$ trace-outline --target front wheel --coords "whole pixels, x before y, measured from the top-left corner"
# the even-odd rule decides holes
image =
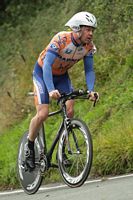
[[[67,129],[67,133],[66,135],[66,130],[64,129],[61,135],[58,148],[58,163],[60,172],[63,179],[66,184],[71,187],[78,187],[82,185],[85,181],[89,175],[92,163],[93,151],[93,147],[92,142],[91,135],[86,124],[82,121],[77,119],[73,119],[71,120],[71,124],[70,126],[68,131]]]

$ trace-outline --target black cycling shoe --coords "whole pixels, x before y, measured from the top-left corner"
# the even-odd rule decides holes
[[[26,144],[25,147],[25,162],[28,167],[33,170],[35,167],[35,152],[33,148],[33,150],[29,149],[28,144]]]

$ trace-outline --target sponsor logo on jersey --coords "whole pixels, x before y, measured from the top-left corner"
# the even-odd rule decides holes
[[[66,55],[67,54],[71,54],[73,50],[68,48],[68,49],[65,50]]]
[[[55,44],[51,44],[50,47],[51,48],[55,51],[59,50],[58,49],[56,45]]]

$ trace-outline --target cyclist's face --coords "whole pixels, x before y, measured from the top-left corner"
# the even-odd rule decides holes
[[[94,29],[93,27],[85,26],[84,25],[81,29],[81,38],[80,36],[81,43],[86,44],[88,44],[92,41]]]

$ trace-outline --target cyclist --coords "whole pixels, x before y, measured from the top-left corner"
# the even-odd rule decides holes
[[[63,31],[56,34],[52,39],[48,45],[40,54],[33,71],[34,95],[35,102],[37,113],[32,119],[29,128],[28,142],[26,146],[25,157],[26,155],[26,162],[32,170],[35,168],[35,162],[34,141],[37,136],[38,131],[42,123],[47,119],[49,111],[49,98],[55,99],[59,99],[61,92],[70,93],[73,89],[71,81],[67,70],[80,60],[83,59],[84,63],[84,67],[87,87],[90,92],[91,100],[95,100],[94,91],[95,74],[93,67],[93,55],[96,50],[95,46],[92,40],[94,31],[97,26],[97,22],[95,16],[88,12],[79,12],[72,17],[65,25],[71,28],[71,31]],[[72,117],[74,113],[73,112],[74,100],[68,100],[66,104],[67,106],[67,112],[69,117]]]

